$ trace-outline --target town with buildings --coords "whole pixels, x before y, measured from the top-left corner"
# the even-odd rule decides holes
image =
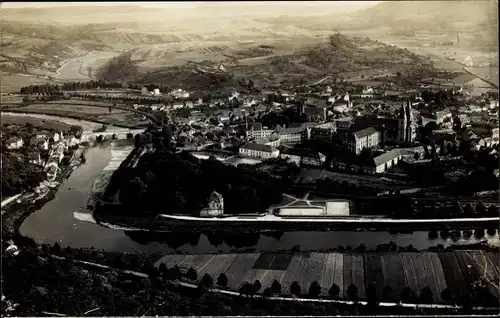
[[[2,316],[269,316],[435,315],[465,314],[481,316],[498,314],[500,295],[499,110],[498,63],[497,13],[487,0],[475,1],[402,1],[318,2],[204,3],[84,4],[74,7],[51,4],[5,9],[2,2],[2,53],[0,57],[1,118]]]
[[[467,142],[477,151],[482,147],[495,147],[498,143],[498,95],[494,91],[473,97],[458,84],[452,88],[439,88],[402,91],[399,97],[400,101],[394,101],[394,97],[386,98],[381,94],[375,95],[372,87],[362,88],[363,94],[351,94],[347,92],[334,92],[330,85],[310,87],[306,93],[289,93],[279,90],[266,94],[241,94],[233,89],[225,97],[205,103],[201,100],[193,102],[187,100],[190,93],[176,94],[183,89],[176,90],[168,95],[175,95],[174,100],[168,104],[154,104],[149,106],[134,104],[134,108],[149,112],[162,111],[171,117],[178,128],[175,137],[179,149],[187,149],[194,145],[199,149],[206,148],[232,151],[235,156],[257,159],[285,158],[299,164],[323,166],[328,155],[314,150],[309,146],[320,143],[334,147],[338,156],[328,167],[356,166],[368,173],[385,173],[401,159],[408,161],[429,159],[427,144],[429,138],[438,148],[442,144],[458,147],[461,142]],[[448,106],[437,104],[435,100],[423,100],[422,95],[432,94],[443,91],[457,104]],[[370,159],[358,165],[351,155],[358,156],[362,153],[370,153]],[[425,127],[432,127],[429,134],[421,134]],[[260,119],[270,122],[266,126]],[[270,121],[273,117],[279,120]]]

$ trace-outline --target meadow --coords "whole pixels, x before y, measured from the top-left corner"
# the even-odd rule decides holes
[[[6,115],[2,114],[1,121],[2,125],[15,125],[24,126],[29,123],[34,127],[41,129],[58,131],[65,131],[69,130],[71,126],[65,123],[51,120],[43,119],[32,117],[23,117]]]

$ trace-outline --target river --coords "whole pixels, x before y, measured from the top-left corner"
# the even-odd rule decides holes
[[[276,233],[272,235],[248,234],[250,235],[212,233],[207,235],[198,233],[184,235],[176,233],[172,234],[139,231],[132,232],[109,228],[87,221],[83,221],[74,217],[74,213],[86,205],[92,184],[102,170],[109,163],[111,156],[111,146],[107,144],[94,147],[89,149],[86,155],[86,162],[74,171],[67,180],[62,183],[54,199],[46,204],[39,210],[32,214],[25,220],[20,229],[21,233],[34,239],[40,243],[52,244],[58,242],[62,247],[69,246],[76,248],[83,248],[92,247],[114,252],[131,252],[138,251],[150,253],[155,252],[169,253],[174,251],[196,253],[228,252],[240,248],[253,248],[258,251],[284,249],[289,249],[298,244],[302,250],[325,249],[347,246],[354,248],[363,243],[368,248],[374,248],[378,245],[392,241],[400,245],[407,245],[412,244],[415,248],[422,249],[438,244],[448,245],[453,241],[440,239],[430,240],[426,231],[419,231],[412,234],[404,234],[392,235],[387,232],[354,232],[340,231],[318,232],[294,232]],[[494,242],[498,242],[498,233],[493,237],[486,237]]]

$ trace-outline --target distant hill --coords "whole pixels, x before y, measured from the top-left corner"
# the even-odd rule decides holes
[[[406,30],[455,31],[496,30],[498,22],[498,8],[497,1],[485,0],[455,0],[453,1],[385,1],[369,8],[354,11],[339,15],[325,12],[323,16],[315,17],[276,17],[267,19],[266,22],[278,24],[287,22],[308,30],[334,30],[338,31],[390,28],[396,30]]]
[[[376,28],[385,26],[393,28],[404,28],[434,30],[472,31],[477,29],[492,28],[496,27],[498,23],[498,6],[497,1],[472,0],[455,0],[453,1],[386,1],[373,7],[355,12],[349,15],[348,20],[344,26],[346,28]]]
[[[409,51],[366,38],[352,37],[337,33],[332,35],[320,43],[302,46],[289,53],[281,55],[274,54],[260,58],[249,64],[241,63],[225,64],[227,73],[219,74],[207,74],[199,71],[195,64],[191,63],[170,67],[161,68],[154,70],[144,70],[137,72],[121,72],[125,68],[129,71],[134,63],[127,59],[125,53],[111,61],[100,70],[98,78],[103,80],[161,84],[166,85],[180,85],[187,89],[217,89],[223,86],[234,86],[242,78],[251,78],[262,83],[273,84],[281,78],[292,81],[311,76],[313,77],[338,74],[340,79],[341,74],[362,71],[377,70],[381,73],[387,74],[400,72],[407,75],[416,73],[416,69],[421,71],[432,70],[432,64],[428,58],[414,54]],[[115,67],[126,63],[127,67]],[[123,59],[122,63],[115,62]]]

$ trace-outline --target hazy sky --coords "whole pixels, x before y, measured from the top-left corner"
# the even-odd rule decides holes
[[[326,6],[333,6],[368,7],[384,1],[288,1],[262,1],[256,2],[243,1],[239,2],[187,2],[4,2],[0,5],[5,8],[27,8],[65,6],[102,6],[131,5],[136,5],[144,7],[180,8],[188,8],[206,5],[212,6],[217,5],[225,6],[229,5],[236,6],[262,5],[277,4],[295,6],[305,5]]]

